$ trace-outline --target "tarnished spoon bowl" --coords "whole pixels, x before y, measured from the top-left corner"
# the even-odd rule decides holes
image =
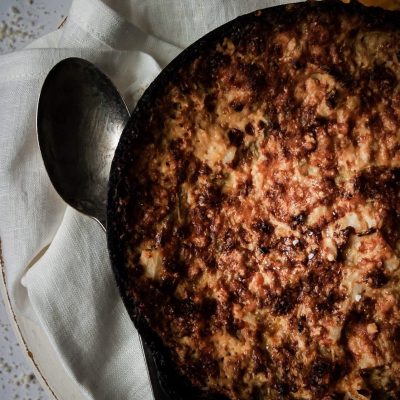
[[[90,62],[77,58],[68,58],[59,63],[50,71],[43,85],[39,100],[37,116],[37,128],[39,145],[47,172],[54,187],[61,197],[70,205],[79,211],[96,219],[105,227],[106,221],[107,188],[111,163],[121,134],[129,117],[129,112],[117,90],[109,79]]]

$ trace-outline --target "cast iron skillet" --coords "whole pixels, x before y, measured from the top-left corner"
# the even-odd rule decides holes
[[[268,15],[268,19],[278,26],[282,23],[288,23],[288,19],[292,22],[301,18],[302,12],[311,7],[331,7],[333,2],[335,7],[355,8],[360,7],[353,2],[349,5],[338,4],[338,2],[329,1],[318,4],[311,3],[294,6],[294,11],[288,13],[285,5],[266,9],[241,16],[209,33],[187,48],[164,69],[147,89],[139,101],[122,135],[115,153],[110,174],[107,213],[107,233],[109,253],[114,274],[123,300],[133,322],[153,355],[159,379],[164,390],[155,387],[156,400],[194,400],[198,399],[217,400],[227,399],[225,397],[204,393],[192,386],[187,379],[179,374],[171,359],[169,352],[163,345],[158,336],[154,334],[145,321],[138,313],[134,304],[129,300],[125,290],[125,285],[132,279],[127,276],[124,266],[123,246],[120,237],[122,232],[117,220],[117,200],[121,194],[118,190],[123,190],[123,184],[119,189],[119,184],[124,178],[124,170],[130,164],[131,154],[129,150],[142,142],[146,140],[146,131],[141,126],[141,121],[145,121],[154,101],[168,83],[174,80],[177,71],[188,66],[195,59],[209,49],[215,48],[216,43],[222,41],[226,36],[240,38],[251,23],[257,19]],[[150,363],[149,368],[155,368]]]

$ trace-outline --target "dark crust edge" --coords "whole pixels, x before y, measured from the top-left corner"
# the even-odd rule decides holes
[[[352,10],[362,10],[364,14],[373,13],[380,17],[387,16],[389,12],[395,19],[400,17],[400,11],[388,11],[375,7],[366,7],[354,0],[349,5],[336,0],[327,0],[322,2],[308,1],[269,7],[240,16],[230,21],[210,32],[189,46],[165,67],[146,90],[138,102],[122,134],[114,156],[111,168],[108,189],[107,212],[107,242],[111,264],[117,285],[124,304],[136,328],[151,352],[158,370],[158,377],[169,398],[176,400],[227,400],[226,397],[193,386],[188,379],[180,374],[172,359],[169,351],[163,344],[160,338],[149,326],[144,316],[140,314],[137,305],[128,297],[126,284],[129,280],[126,271],[123,254],[123,241],[117,216],[118,198],[118,186],[124,175],[124,170],[132,158],[129,149],[138,144],[145,138],[145,133],[140,126],[142,120],[146,120],[153,101],[168,83],[174,80],[174,72],[188,65],[206,50],[211,48],[225,36],[240,35],[247,23],[267,13],[273,13],[276,18],[283,14],[287,13],[288,6],[293,7],[300,15],[309,7],[323,8],[332,6]]]

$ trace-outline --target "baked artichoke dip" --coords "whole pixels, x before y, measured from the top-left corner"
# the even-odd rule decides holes
[[[116,223],[124,256],[122,292],[135,313],[163,343],[179,373],[203,393],[233,400],[316,399],[400,399],[400,13],[351,4],[317,2],[285,6],[258,11],[233,23],[233,28],[212,37],[202,50],[187,58],[160,87],[150,106],[143,107],[134,126],[136,138],[128,148],[119,172],[116,196]]]

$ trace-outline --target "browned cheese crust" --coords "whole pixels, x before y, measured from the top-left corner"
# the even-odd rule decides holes
[[[133,159],[126,175],[130,190],[121,196],[118,217],[126,227],[122,237],[129,280],[126,293],[142,316],[170,350],[177,367],[194,385],[233,399],[400,399],[400,283],[400,22],[399,14],[369,9],[360,6],[303,4],[258,12],[240,28],[182,67],[160,93],[146,120],[139,122],[145,138],[130,150]]]

